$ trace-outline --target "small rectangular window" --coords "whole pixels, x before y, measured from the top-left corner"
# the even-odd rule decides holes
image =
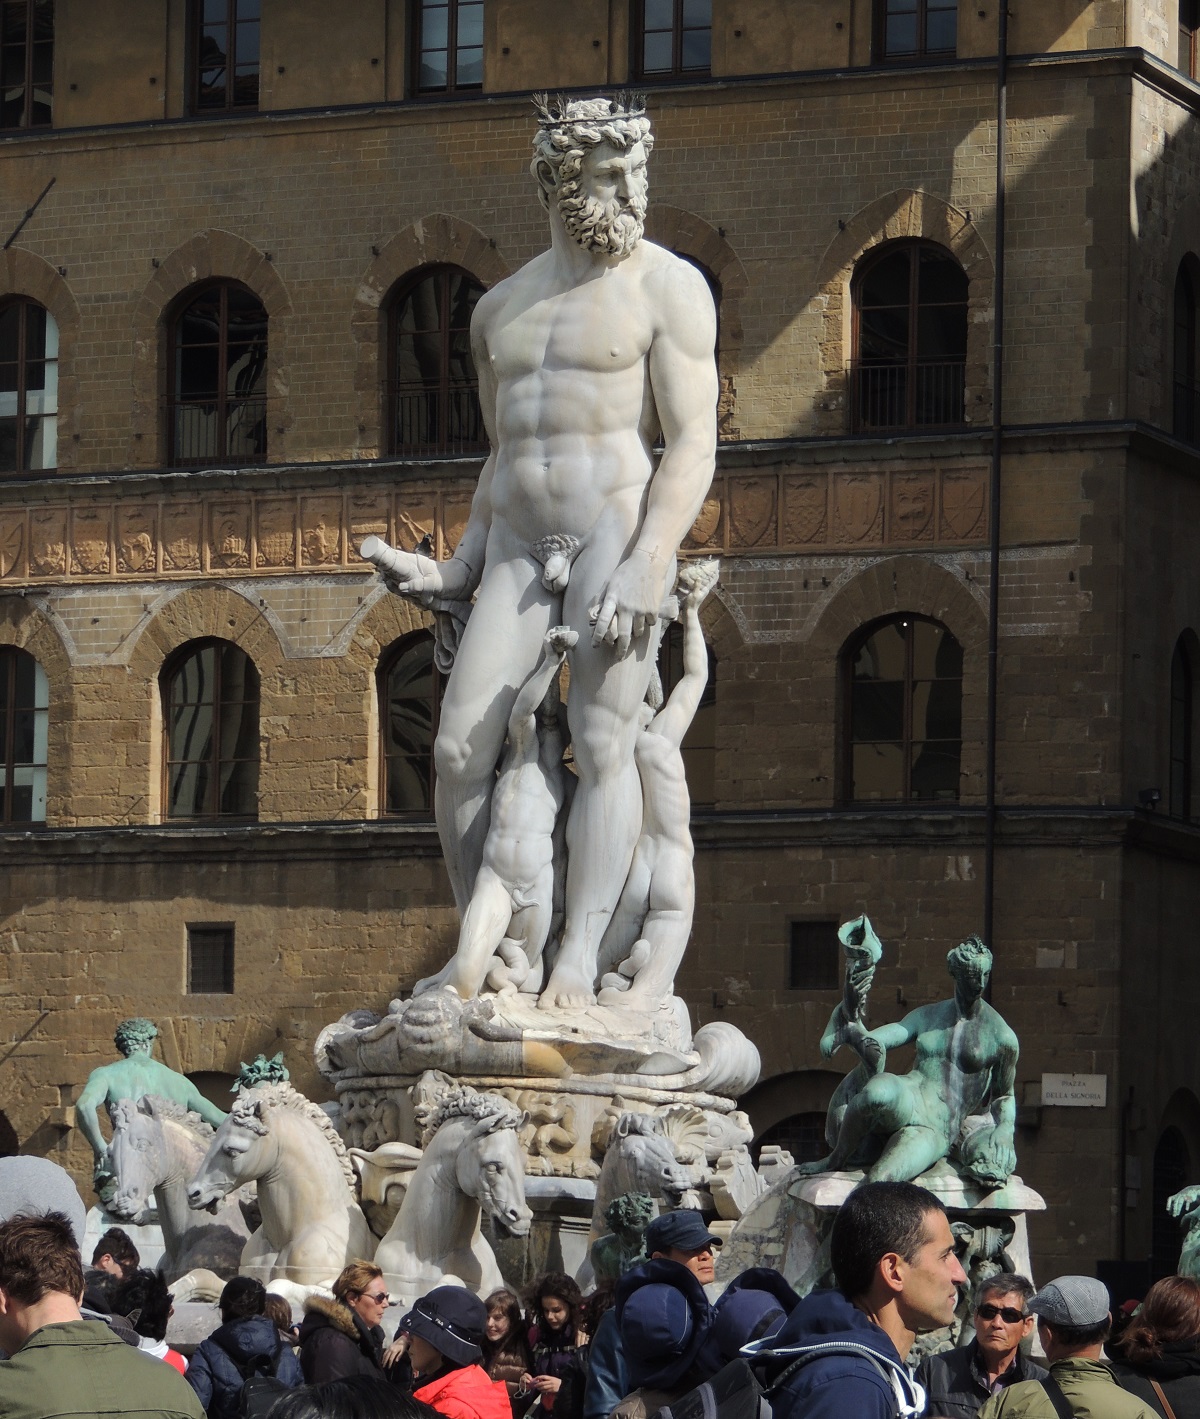
[[[840,984],[840,948],[837,935],[838,923],[833,920],[816,921],[806,920],[792,920],[790,924],[787,989],[810,991],[838,989]]]
[[[711,67],[712,0],[639,0],[634,27],[635,46],[634,67],[639,77],[651,79],[708,75]]]
[[[187,976],[189,994],[232,994],[234,990],[234,928],[231,924],[191,923],[186,926],[188,959]]]
[[[416,89],[418,93],[454,93],[481,89],[483,84],[484,43],[484,0],[419,0],[416,10]]]
[[[4,76],[0,99],[0,127],[7,129],[51,126],[52,120],[54,17],[53,0],[0,0],[0,72]]]
[[[191,12],[191,102],[194,113],[223,113],[235,110],[257,110],[259,101],[260,55],[260,0],[193,0]]]
[[[954,57],[957,45],[957,17],[959,0],[875,0],[874,54],[876,62]]]

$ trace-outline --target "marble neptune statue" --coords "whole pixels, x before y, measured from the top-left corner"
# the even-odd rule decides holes
[[[955,985],[953,998],[917,1008],[899,1021],[867,1031],[864,1020],[866,997],[882,948],[866,916],[844,925],[839,934],[847,955],[845,998],[834,1011],[820,1046],[827,1058],[844,1044],[855,1050],[861,1061],[836,1090],[827,1115],[828,1158],[799,1167],[800,1174],[865,1167],[868,1180],[912,1180],[946,1158],[964,1175],[986,1185],[1003,1186],[1015,1169],[1015,1078],[1019,1044],[1012,1029],[983,997],[993,959],[979,937],[969,937],[947,954],[947,966]],[[915,1047],[914,1067],[905,1075],[886,1071],[887,1051],[912,1043]]]
[[[138,1101],[149,1095],[155,1095],[194,1112],[215,1129],[225,1120],[226,1114],[205,1098],[189,1079],[152,1057],[153,1042],[159,1031],[149,1019],[136,1017],[121,1021],[116,1028],[114,1044],[123,1058],[92,1070],[76,1103],[76,1121],[92,1147],[94,1156],[94,1186],[103,1199],[112,1192],[115,1182],[109,1159],[109,1149],[100,1129],[96,1111],[102,1106],[111,1107],[122,1100]]]
[[[716,441],[715,308],[706,281],[693,265],[643,238],[651,132],[642,101],[624,94],[616,99],[537,101],[538,119],[531,170],[549,218],[550,248],[480,298],[472,321],[472,345],[489,448],[465,530],[452,558],[442,563],[368,539],[362,553],[382,568],[394,590],[454,619],[455,658],[443,700],[436,748],[436,819],[460,917],[466,918],[487,852],[497,775],[517,696],[544,664],[547,636],[557,627],[569,669],[568,724],[577,783],[566,814],[566,864],[562,929],[538,1003],[549,1011],[594,1003],[601,942],[618,905],[643,828],[643,790],[635,753],[665,615],[671,617],[677,553],[712,483]],[[477,994],[486,972],[474,956],[421,985]],[[529,902],[528,884],[513,884],[513,914]]]

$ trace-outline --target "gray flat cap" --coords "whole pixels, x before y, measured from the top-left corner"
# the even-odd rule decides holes
[[[1104,1284],[1092,1277],[1069,1275],[1057,1278],[1040,1289],[1027,1303],[1027,1310],[1054,1325],[1072,1327],[1088,1327],[1100,1325],[1108,1320],[1110,1311],[1108,1291]]]

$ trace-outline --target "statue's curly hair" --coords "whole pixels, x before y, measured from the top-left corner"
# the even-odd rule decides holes
[[[478,1092],[466,1086],[452,1089],[426,1105],[419,1106],[415,1113],[418,1125],[426,1135],[430,1136],[450,1118],[465,1117],[477,1120],[497,1116],[497,1127],[519,1128],[523,1120],[523,1113],[498,1095]]]
[[[613,1233],[622,1233],[627,1234],[645,1229],[654,1215],[655,1201],[646,1193],[626,1193],[615,1197],[605,1210],[604,1218]]]
[[[533,101],[538,117],[531,171],[536,179],[541,162],[549,166],[558,184],[568,183],[577,178],[588,150],[606,141],[622,151],[641,141],[648,155],[653,146],[653,137],[646,113],[646,95],[623,91],[613,98],[569,99],[561,95],[551,100],[546,93],[534,94]]]
[[[114,1044],[120,1053],[127,1056],[133,1049],[151,1046],[158,1033],[157,1026],[150,1020],[143,1017],[130,1017],[118,1023],[114,1036]]]

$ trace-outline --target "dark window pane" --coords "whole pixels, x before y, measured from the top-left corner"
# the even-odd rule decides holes
[[[214,22],[224,23],[228,18],[229,8],[229,0],[203,0],[201,20],[206,26]]]
[[[391,814],[412,813],[427,814],[432,811],[433,758],[432,754],[441,681],[433,661],[433,639],[428,633],[421,633],[404,643],[380,679],[381,700],[380,713],[384,760],[384,812]]]
[[[928,16],[926,38],[926,53],[954,53],[956,48],[957,16],[955,12],[932,13]]]
[[[644,0],[644,22],[646,30],[669,30],[673,27],[674,15],[674,0]]]
[[[483,80],[483,59],[482,50],[474,49],[460,49],[458,53],[456,79],[457,86],[472,87],[481,85]]]
[[[968,298],[968,277],[958,262],[935,251],[922,249],[918,263],[919,281],[919,300],[921,304],[940,303],[965,303]]]
[[[905,752],[901,744],[856,744],[853,749],[852,780],[852,796],[855,801],[898,801],[904,798]]]
[[[251,661],[240,648],[226,642],[203,644],[184,658],[165,683],[168,774],[167,817],[176,818],[226,816],[254,818],[257,809],[259,676]]]
[[[260,27],[258,22],[248,24],[240,23],[236,30],[236,39],[235,60],[240,69],[244,66],[257,66],[260,58],[259,47]]]
[[[836,921],[795,921],[790,924],[787,988],[797,990],[836,990],[840,983],[841,950],[837,935],[838,925]]]
[[[670,72],[672,65],[672,35],[668,32],[647,33],[644,37],[643,46],[643,67],[646,73]]]
[[[483,4],[459,4],[457,15],[457,43],[460,51],[464,48],[481,48],[483,44]]]
[[[230,926],[189,925],[187,929],[188,959],[188,992],[201,994],[232,993],[234,989],[234,928]]]
[[[903,250],[873,261],[864,274],[859,285],[860,303],[863,307],[907,307],[909,303],[912,263],[910,251]]]
[[[238,21],[253,20],[259,20],[261,8],[260,0],[235,0],[235,13]]]
[[[438,50],[447,48],[449,40],[449,27],[448,10],[444,7],[427,7],[423,8],[421,37],[423,50]]]
[[[447,88],[447,57],[444,51],[431,53],[423,53],[420,68],[420,87],[424,90],[435,90]]]
[[[885,34],[885,53],[890,56],[911,55],[917,53],[917,22],[915,16],[898,16],[888,18]]]
[[[711,27],[712,17],[712,0],[683,0],[682,13],[682,22],[684,27]]]
[[[451,267],[436,268],[396,299],[391,316],[391,347],[388,392],[392,452],[453,452],[481,450],[486,443],[477,399],[477,380],[470,351],[469,326],[471,312],[484,288],[466,273]]]
[[[911,798],[915,800],[955,800],[958,796],[961,745],[956,743],[929,743],[914,745]]]
[[[684,31],[682,38],[682,68],[686,70],[708,70],[711,60],[711,31],[707,30]]]

